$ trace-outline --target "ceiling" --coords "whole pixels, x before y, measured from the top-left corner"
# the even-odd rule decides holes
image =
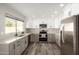
[[[61,14],[62,12],[63,14],[63,11],[67,4],[68,5],[67,3],[62,4],[60,3],[8,3],[5,5],[7,5],[14,9],[18,11],[22,14],[27,17],[38,17],[36,18],[41,17],[39,18],[44,17],[56,17],[56,16]],[[60,7],[60,5],[61,5],[61,6]]]

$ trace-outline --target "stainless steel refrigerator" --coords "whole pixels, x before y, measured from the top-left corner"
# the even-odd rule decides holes
[[[79,46],[78,48],[79,44],[79,25],[78,27],[79,23],[79,15],[74,15],[76,16],[72,16],[65,19],[61,21],[61,54],[64,55],[74,55],[79,54]]]

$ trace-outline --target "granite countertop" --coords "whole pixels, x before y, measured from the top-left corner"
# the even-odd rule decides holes
[[[6,39],[1,39],[0,42],[0,44],[8,44],[15,41],[27,36],[31,34],[32,33],[27,33],[22,36],[16,36],[8,39],[4,38]]]

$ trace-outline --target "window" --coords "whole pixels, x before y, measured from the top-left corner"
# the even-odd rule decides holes
[[[5,19],[5,32],[6,34],[11,33],[17,32],[16,31],[16,22],[15,21],[17,20],[7,17]]]
[[[23,27],[24,23],[22,21],[18,21],[17,19],[17,32],[23,32],[24,28]]]
[[[5,32],[6,34],[11,33],[18,33],[21,32],[19,33],[23,32],[24,28],[23,29],[24,22],[17,20],[14,19],[9,17],[6,17],[5,22]]]

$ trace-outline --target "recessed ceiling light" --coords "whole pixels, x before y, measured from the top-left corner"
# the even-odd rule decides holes
[[[60,4],[60,7],[63,7],[64,5],[65,4]]]

